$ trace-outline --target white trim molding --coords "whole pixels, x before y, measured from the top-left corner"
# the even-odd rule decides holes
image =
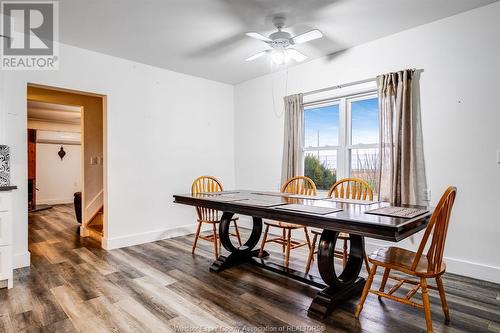
[[[87,205],[86,204],[84,215],[84,224],[86,224],[91,221],[86,219],[90,219],[94,217],[101,208],[103,205],[104,195],[104,191],[102,188]],[[83,197],[82,200],[84,200]]]
[[[112,238],[102,238],[102,247],[107,250],[109,250],[142,244],[175,237],[183,236],[195,233],[196,224],[190,224],[166,229],[162,229],[148,232],[128,235]],[[202,231],[208,230],[209,225],[204,225],[206,226],[202,226]]]

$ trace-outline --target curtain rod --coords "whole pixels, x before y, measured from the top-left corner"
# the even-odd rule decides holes
[[[324,88],[311,91],[303,93],[303,96],[306,96],[323,92],[333,90],[339,89],[351,86],[365,83],[372,82],[376,80],[376,77],[375,77],[367,79],[361,80],[360,80],[344,84],[331,86],[329,87]],[[412,71],[422,71],[424,70],[412,68]]]

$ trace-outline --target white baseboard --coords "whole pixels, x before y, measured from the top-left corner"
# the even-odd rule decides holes
[[[445,257],[445,261],[447,266],[447,272],[472,277],[478,279],[496,283],[500,283],[500,267],[498,267],[470,262],[463,260]]]
[[[72,197],[70,198],[63,198],[49,199],[41,200],[37,199],[36,202],[37,205],[45,204],[50,205],[64,204],[73,203],[74,198]]]
[[[28,252],[21,253],[17,253],[13,255],[13,268],[16,269],[16,268],[29,267],[30,265],[30,252],[26,251]]]
[[[102,247],[107,250],[110,250],[125,247],[146,243],[152,242],[164,239],[187,235],[195,233],[196,229],[196,223],[187,225],[141,233],[123,236],[112,238],[102,238]],[[208,230],[208,225],[202,227],[202,231]]]

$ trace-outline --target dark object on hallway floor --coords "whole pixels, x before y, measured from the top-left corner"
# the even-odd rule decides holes
[[[82,201],[81,192],[75,192],[74,195],[74,206],[76,218],[79,224],[80,223],[81,225],[82,221]]]
[[[52,205],[44,204],[40,204],[42,205],[37,205],[31,210],[29,210],[30,213],[37,212],[50,209],[54,207]]]

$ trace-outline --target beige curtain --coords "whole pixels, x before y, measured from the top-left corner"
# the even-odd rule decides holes
[[[303,95],[300,94],[293,95],[284,97],[284,116],[284,140],[282,166],[281,180],[283,185],[289,178],[303,174],[303,136],[304,128],[303,105]]]
[[[380,117],[380,144],[379,167],[379,191],[380,199],[396,205],[403,204],[425,204],[424,197],[424,192],[427,187],[425,173],[419,108],[413,99],[414,93],[413,88],[414,70],[405,70],[398,72],[377,76]]]

